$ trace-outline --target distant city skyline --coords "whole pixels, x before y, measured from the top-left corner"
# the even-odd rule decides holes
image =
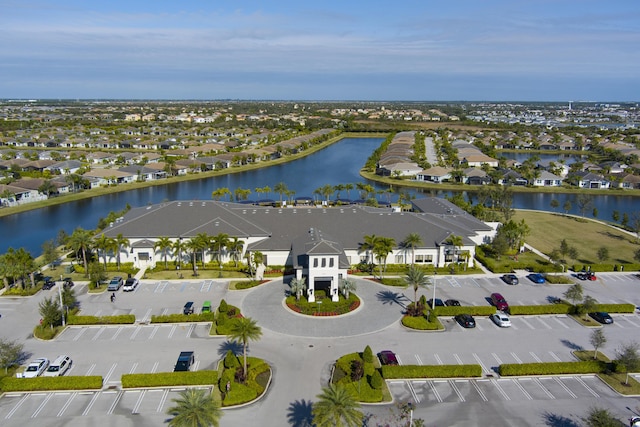
[[[192,1],[129,1],[89,2],[78,0],[0,0],[0,98],[39,99],[223,99],[264,100],[478,101],[631,102],[640,100],[640,2],[632,0],[596,1],[587,0],[473,1],[438,2],[409,0],[390,3],[376,0],[363,3],[329,1],[312,3],[286,0],[271,4],[259,1],[213,2]]]

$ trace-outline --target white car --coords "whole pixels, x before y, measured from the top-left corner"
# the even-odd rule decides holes
[[[39,376],[48,368],[50,363],[47,358],[39,358],[34,360],[30,363],[22,374],[22,378],[34,378]]]
[[[491,314],[491,319],[494,323],[500,327],[510,327],[511,323],[510,319],[507,314],[501,313],[496,313],[492,315]]]
[[[125,283],[123,287],[123,291],[126,292],[134,291],[137,287],[139,283],[139,280],[135,278],[128,278]]]

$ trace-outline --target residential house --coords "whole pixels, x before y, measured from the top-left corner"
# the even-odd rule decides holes
[[[541,170],[540,175],[533,180],[532,185],[536,186],[553,187],[558,187],[562,185],[562,178],[550,172],[545,170]]]

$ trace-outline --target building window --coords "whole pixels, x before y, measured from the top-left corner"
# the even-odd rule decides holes
[[[395,256],[395,263],[398,264],[403,264],[404,262],[404,255],[399,254]]]
[[[148,261],[149,259],[149,253],[145,252],[140,252],[138,255],[140,261]]]
[[[334,258],[332,257],[330,258],[329,259],[329,267],[334,267]]]
[[[313,267],[316,268],[318,267],[318,258],[314,258]]]
[[[324,267],[322,268],[326,267],[326,259],[324,258],[322,258],[321,267]]]

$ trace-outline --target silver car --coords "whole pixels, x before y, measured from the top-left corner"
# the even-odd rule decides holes
[[[511,326],[511,322],[509,316],[503,313],[496,313],[492,315],[491,314],[491,319],[497,326],[502,327],[509,327]]]

